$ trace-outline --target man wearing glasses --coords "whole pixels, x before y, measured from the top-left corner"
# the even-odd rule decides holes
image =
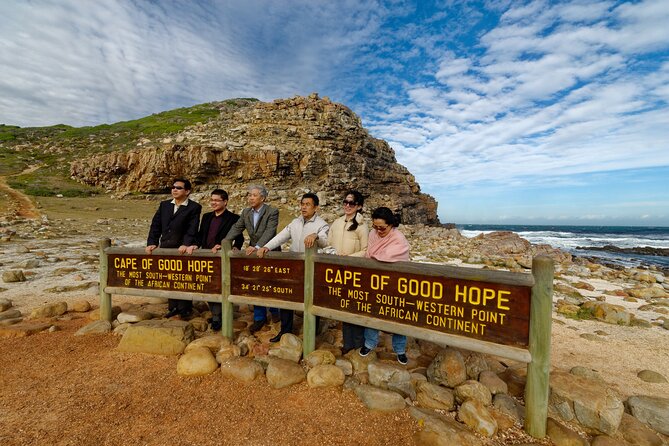
[[[210,202],[211,212],[205,213],[202,217],[197,243],[200,248],[209,249],[215,253],[219,251],[221,247],[221,242],[235,223],[240,219],[239,215],[230,212],[227,207],[229,197],[227,192],[222,189],[216,189],[211,193]],[[222,327],[222,308],[221,303],[215,302],[207,302],[212,313],[211,326],[212,331],[220,331]],[[244,237],[240,234],[233,240],[233,249],[241,249],[244,241]],[[187,251],[189,254],[193,252],[194,246],[191,246]]]
[[[146,254],[151,254],[157,247],[164,248],[177,248],[180,254],[187,253],[189,246],[196,245],[201,205],[188,199],[192,187],[189,180],[179,178],[174,180],[171,189],[172,200],[162,201],[152,220],[145,250]],[[192,302],[175,299],[168,299],[168,312],[165,317],[172,317],[178,315],[183,319],[187,319],[192,314]]]

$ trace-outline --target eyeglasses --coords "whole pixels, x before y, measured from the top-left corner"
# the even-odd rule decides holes
[[[210,199],[210,202],[222,202],[227,200],[217,199],[212,199],[214,198]]]
[[[372,225],[372,228],[380,232],[384,232],[391,226],[383,226],[383,227],[375,225]]]
[[[184,187],[180,186],[172,186],[171,189],[181,190],[185,189]]]
[[[354,201],[347,200],[343,200],[343,205],[346,206],[354,206],[358,204]]]

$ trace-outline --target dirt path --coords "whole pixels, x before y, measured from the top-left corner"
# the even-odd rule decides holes
[[[5,176],[0,176],[0,195],[5,195],[8,201],[7,206],[9,210],[13,212],[15,216],[30,219],[36,219],[40,217],[40,213],[35,206],[32,200],[25,194],[12,188],[7,184],[6,179],[8,177],[31,173],[40,168],[40,165],[33,165],[21,172],[13,175]]]

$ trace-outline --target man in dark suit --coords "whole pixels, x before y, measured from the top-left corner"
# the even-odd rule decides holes
[[[232,227],[224,239],[229,240],[233,240],[246,230],[249,237],[249,244],[245,251],[247,255],[251,255],[268,242],[276,235],[279,217],[278,209],[264,203],[268,194],[267,189],[263,186],[257,185],[253,185],[248,187],[248,194],[247,196],[249,207],[243,210],[239,219]],[[266,307],[254,306],[254,322],[250,328],[251,333],[258,331],[267,323]],[[270,308],[270,312],[273,320],[279,320],[278,309]]]
[[[216,189],[211,193],[210,204],[212,211],[204,214],[201,221],[197,244],[200,248],[211,249],[214,253],[221,249],[221,242],[225,236],[239,219],[239,215],[233,213],[227,210],[228,198],[228,193],[222,189]],[[208,302],[212,314],[211,325],[211,329],[215,331],[220,331],[222,327],[222,307],[221,303],[213,302]],[[233,248],[238,250],[242,247],[244,240],[243,236],[240,234],[234,239]],[[190,248],[187,252],[193,252]]]
[[[189,246],[196,244],[201,205],[188,199],[192,187],[189,180],[179,178],[174,180],[171,188],[172,200],[166,200],[161,202],[157,211],[153,217],[147,240],[146,253],[151,254],[156,247],[165,248],[177,248],[181,254],[186,253]],[[171,317],[178,314],[185,319],[189,317],[192,311],[192,302],[175,299],[168,299],[168,312],[164,317]]]

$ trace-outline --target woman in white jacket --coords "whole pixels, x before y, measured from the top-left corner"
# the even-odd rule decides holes
[[[362,209],[364,202],[364,197],[359,191],[351,190],[346,193],[343,202],[344,215],[333,222],[328,235],[328,244],[335,249],[337,255],[343,255],[360,257],[364,257],[366,253],[368,240],[369,230],[365,221],[361,214]],[[360,348],[364,346],[364,327],[344,322],[342,326],[344,344],[343,347],[343,354],[350,350]]]

